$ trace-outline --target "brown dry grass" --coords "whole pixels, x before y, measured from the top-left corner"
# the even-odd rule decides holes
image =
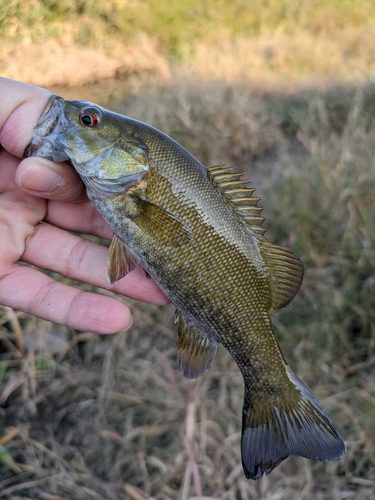
[[[98,86],[69,90],[75,97],[102,96],[102,104],[153,124],[175,137],[207,165],[225,162],[246,171],[259,189],[272,239],[292,247],[305,261],[307,272],[301,292],[287,309],[273,316],[284,354],[292,366],[315,393],[343,433],[349,450],[342,460],[324,465],[299,458],[288,459],[269,475],[254,483],[245,480],[240,461],[240,421],[243,391],[241,377],[230,355],[222,348],[211,370],[197,381],[186,381],[176,368],[176,337],[172,307],[158,308],[129,301],[134,314],[134,326],[129,332],[111,337],[100,337],[87,332],[77,332],[3,308],[0,314],[0,420],[0,498],[76,499],[189,500],[205,499],[250,500],[371,500],[375,494],[375,353],[374,308],[375,216],[373,203],[375,158],[375,86],[336,87],[323,91],[305,91],[286,96],[276,93],[260,94],[242,85],[208,84],[195,82],[122,91],[117,81],[105,99]]]
[[[292,85],[305,86],[328,84],[334,81],[356,82],[375,79],[375,65],[373,40],[375,39],[375,29],[351,26],[337,31],[333,34],[315,33],[297,27],[292,33],[286,32],[282,25],[275,30],[262,32],[261,36],[247,36],[232,38],[224,35],[220,41],[210,44],[206,42],[198,43],[188,60],[188,66],[198,78],[205,81],[216,80],[232,83],[241,81],[261,89],[277,89],[285,91]]]
[[[5,77],[45,87],[60,85],[78,86],[84,84],[101,81],[105,79],[127,75],[148,74],[152,75],[160,82],[168,80],[170,76],[169,66],[165,58],[160,54],[154,41],[143,34],[131,42],[124,44],[117,41],[111,43],[110,50],[103,47],[80,46],[70,39],[64,42],[53,39],[37,43],[24,43],[12,44],[0,60],[0,74]]]
[[[374,39],[375,35],[375,9],[372,0],[347,1],[299,0],[292,4],[284,0],[253,0],[250,5],[242,0],[227,2],[222,0],[174,2],[170,0],[64,0],[47,2],[40,0],[0,0],[0,75],[40,85],[79,85],[115,76],[143,72],[151,73],[164,80],[177,71],[172,61],[190,69],[199,79],[207,81],[246,82],[261,88],[288,88],[292,85],[319,84],[333,80],[350,82],[372,80],[375,75]]]

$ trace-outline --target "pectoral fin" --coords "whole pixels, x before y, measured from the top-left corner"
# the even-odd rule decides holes
[[[176,312],[176,319],[179,323],[178,330],[178,337],[177,356],[179,368],[187,379],[197,378],[209,369],[215,357],[217,350],[217,342],[211,340],[189,324]]]
[[[108,278],[110,283],[112,284],[124,277],[138,266],[140,259],[137,255],[128,248],[126,244],[115,235],[114,235],[109,249],[108,264]]]
[[[134,200],[138,208],[138,213],[132,218],[138,227],[156,241],[164,245],[178,247],[192,240],[192,233],[190,228],[185,223],[163,208],[138,197],[135,197]]]

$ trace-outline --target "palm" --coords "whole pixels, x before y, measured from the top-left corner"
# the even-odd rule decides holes
[[[131,313],[125,305],[114,299],[81,290],[54,280],[49,276],[33,267],[18,264],[19,261],[58,273],[69,278],[111,290],[134,298],[159,304],[166,304],[167,300],[155,283],[138,268],[114,286],[109,285],[106,278],[107,249],[91,241],[67,232],[73,231],[91,234],[106,238],[111,238],[111,231],[94,208],[87,200],[80,203],[47,200],[27,193],[18,188],[15,181],[17,168],[20,161],[2,149],[0,156],[0,303],[17,308],[42,318],[76,328],[103,333],[115,332],[126,328],[131,323]],[[80,186],[78,177],[74,183]],[[76,173],[69,172],[70,177]]]

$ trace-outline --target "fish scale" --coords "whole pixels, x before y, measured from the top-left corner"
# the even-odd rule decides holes
[[[345,451],[345,445],[337,429],[317,400],[285,362],[275,335],[269,311],[286,306],[298,292],[303,276],[303,264],[291,250],[279,246],[264,238],[263,217],[252,187],[228,167],[216,166],[207,169],[174,140],[150,126],[87,102],[65,100],[52,95],[35,129],[33,138],[25,152],[25,156],[39,156],[58,161],[68,160],[78,172],[86,186],[88,196],[112,229],[114,236],[109,251],[108,274],[111,282],[118,281],[140,263],[175,305],[178,325],[177,360],[182,373],[189,378],[196,378],[209,369],[216,354],[218,342],[222,344],[234,358],[244,378],[245,390],[242,414],[242,462],[246,477],[256,479],[269,472],[288,456],[297,455],[325,462],[340,458]]]

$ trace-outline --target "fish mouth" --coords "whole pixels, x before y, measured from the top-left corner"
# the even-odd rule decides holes
[[[68,125],[68,122],[64,113],[64,99],[56,94],[52,94],[49,99],[43,112],[34,130],[33,138],[26,148],[24,153],[24,157],[37,156],[48,158],[57,161],[55,158],[51,157],[52,151],[52,143],[60,133],[64,131]]]

